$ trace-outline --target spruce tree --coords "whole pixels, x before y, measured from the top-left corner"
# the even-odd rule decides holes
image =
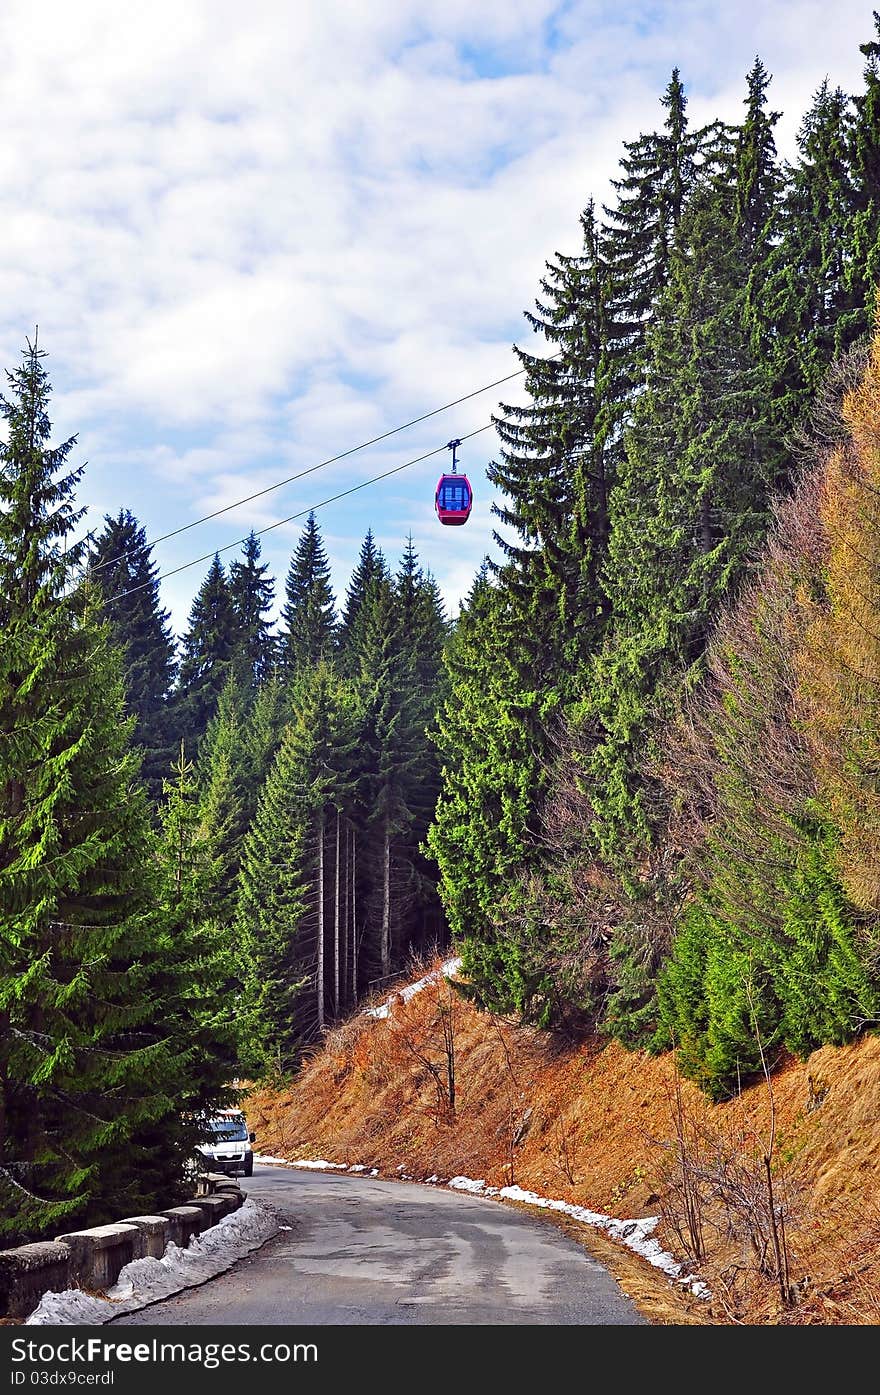
[[[253,686],[258,689],[270,676],[274,666],[276,645],[268,616],[274,603],[274,581],[268,574],[268,564],[260,564],[261,548],[259,540],[252,530],[243,546],[243,560],[231,563],[229,578],[229,590],[238,630],[237,640],[243,668]]]
[[[315,516],[311,512],[291,561],[286,580],[286,602],[283,608],[281,642],[282,661],[288,674],[295,678],[312,665],[331,658],[334,651],[336,634],[335,602],[330,582],[330,567]]]
[[[854,208],[849,231],[846,285],[851,299],[851,306],[844,318],[842,332],[847,342],[853,342],[872,328],[876,304],[876,289],[880,274],[880,14],[874,10],[875,38],[859,47],[867,61],[864,70],[864,90],[855,99],[855,117],[850,131],[849,158],[854,188]]]
[[[310,885],[302,871],[309,832],[307,807],[302,786],[298,747],[294,744],[292,730],[286,728],[277,759],[261,795],[258,811],[243,848],[236,930],[238,974],[243,984],[242,1005],[246,1028],[241,1049],[243,1066],[250,1075],[287,1074],[297,1067],[302,1039],[310,1034],[302,1027],[301,1017],[306,1011],[306,991],[314,977],[314,948],[308,942],[305,925]],[[316,1020],[308,1002],[308,1027]]]
[[[201,837],[210,844],[216,867],[214,880],[212,913],[219,923],[230,927],[234,916],[242,841],[247,831],[250,810],[246,787],[248,779],[246,741],[250,692],[250,682],[232,670],[220,695],[216,711],[210,722],[202,744],[199,766]]]
[[[366,850],[370,881],[365,953],[376,978],[388,976],[402,955],[406,918],[412,892],[410,863],[406,852],[413,817],[408,798],[418,757],[417,696],[410,686],[395,614],[393,585],[384,578],[374,579],[364,603],[365,619],[357,680],[361,719],[360,760],[360,801],[365,810]]]
[[[242,784],[243,814],[245,826],[249,827],[255,814],[260,791],[267,777],[279,748],[283,728],[289,715],[289,696],[281,677],[277,673],[260,688],[250,709],[244,730],[242,760]]]
[[[499,579],[522,615],[520,653],[523,673],[528,672],[536,685],[558,690],[565,672],[574,671],[576,634],[583,650],[590,648],[603,613],[603,598],[598,585],[598,568],[607,536],[607,495],[610,484],[605,453],[598,437],[596,388],[607,346],[603,293],[604,272],[594,209],[591,203],[582,217],[583,249],[577,257],[558,254],[547,267],[535,313],[525,318],[555,352],[538,357],[517,349],[531,403],[520,407],[505,406],[495,423],[503,449],[486,474],[507,498],[492,508],[505,531],[493,534],[505,560]]]
[[[643,378],[645,337],[658,301],[668,284],[671,258],[678,229],[700,172],[714,161],[725,138],[720,122],[692,132],[688,123],[686,92],[676,67],[660,101],[667,112],[662,131],[644,134],[625,144],[618,178],[612,181],[616,196],[613,204],[602,206],[606,221],[599,231],[599,253],[604,270],[603,289],[604,345],[597,376],[596,436],[602,447],[609,490],[613,484],[623,455],[625,430]]]
[[[499,981],[504,971],[492,949],[500,888],[493,875],[458,901],[456,859],[453,845],[467,844],[481,867],[485,821],[494,822],[488,860],[508,873],[524,858],[545,792],[549,726],[576,694],[578,670],[603,631],[607,609],[600,578],[608,530],[609,457],[598,416],[597,386],[607,367],[609,331],[605,313],[605,267],[592,203],[582,218],[583,250],[576,256],[557,255],[547,266],[535,312],[526,317],[554,352],[548,357],[518,352],[531,402],[524,407],[505,407],[496,424],[503,450],[487,472],[506,498],[493,508],[507,536],[495,535],[504,557],[493,586],[483,576],[459,619],[447,680],[453,694],[441,709],[439,742],[445,780],[430,844],[440,867],[443,902],[453,930],[471,947],[485,936],[487,982],[478,985],[488,1000],[509,1002],[519,994],[516,965],[506,989]],[[510,763],[485,728],[489,692],[495,726],[523,766],[507,787]],[[511,802],[507,815],[497,823],[498,797],[488,784],[492,762],[487,759],[487,740],[503,786],[502,803]],[[459,663],[478,670],[473,682],[456,676]],[[460,819],[472,821],[472,830],[450,827]],[[457,792],[462,779],[470,788],[464,801]],[[470,973],[478,974],[478,956],[469,957]]]
[[[191,608],[187,630],[181,642],[181,654],[175,702],[178,716],[178,724],[188,755],[197,753],[208,725],[215,712],[220,695],[238,655],[238,625],[229,584],[220,557],[216,554]]]
[[[746,115],[743,124],[737,129],[734,155],[735,177],[735,209],[733,222],[742,271],[748,272],[753,285],[756,275],[760,280],[767,263],[769,250],[774,244],[778,220],[782,180],[778,164],[773,130],[781,114],[767,110],[767,91],[771,78],[760,58],[756,58],[747,76]]]
[[[121,510],[116,517],[105,516],[105,528],[93,544],[89,558],[90,572],[104,599],[104,609],[115,641],[123,651],[127,711],[135,717],[134,743],[142,751],[142,775],[152,802],[157,802],[162,792],[162,783],[170,771],[174,748],[170,701],[176,667],[174,642],[169,625],[169,613],[160,606],[158,573],[143,529],[129,510]]]
[[[605,232],[609,253],[621,290],[619,318],[634,334],[646,322],[657,299],[666,286],[673,241],[695,179],[700,156],[715,130],[690,132],[687,114],[687,100],[679,69],[675,68],[660,100],[667,113],[662,132],[653,132],[624,143],[625,154],[620,158],[620,176],[611,182],[617,196],[614,203],[603,208],[608,222]]]
[[[538,714],[539,699],[533,691],[518,689],[516,676],[504,662],[510,603],[504,592],[492,584],[484,564],[463,606],[445,653],[447,695],[438,714],[436,739],[445,776],[427,842],[440,871],[441,897],[453,937],[459,947],[476,996],[494,1010],[523,1010],[531,992],[517,955],[497,934],[497,925],[519,868],[529,855],[535,808],[535,790],[542,780],[541,765],[527,733]]]
[[[281,745],[261,795],[258,811],[243,848],[237,923],[244,1005],[250,1029],[243,1057],[250,1071],[288,1074],[299,1062],[301,1047],[322,1030],[332,998],[334,963],[331,857],[331,813],[345,802],[353,734],[349,700],[326,663],[304,674],[294,693],[293,717],[284,730]]]
[[[27,348],[0,404],[8,435],[0,450],[0,843],[0,1184],[5,1238],[32,1238],[65,1225],[103,1220],[157,1204],[156,1173],[141,1170],[144,1132],[172,1124],[178,1105],[177,1053],[181,1041],[156,1026],[157,949],[147,808],[129,738],[134,719],[125,719],[121,658],[98,614],[98,595],[76,581],[86,558],[86,545],[68,542],[81,517],[72,497],[82,470],[66,467],[75,438],[50,446],[49,381],[36,341]],[[179,1172],[181,1158],[172,1145],[158,1159],[166,1196]]]
[[[350,677],[356,672],[358,664],[357,656],[362,637],[365,599],[375,578],[388,577],[388,570],[382,551],[375,544],[372,530],[368,530],[361,547],[358,562],[352,574],[348,588],[339,628],[338,645],[338,660],[341,672]]]
[[[789,439],[804,419],[836,354],[848,347],[852,334],[846,327],[853,303],[847,287],[849,260],[848,238],[856,198],[847,150],[850,121],[847,98],[840,88],[832,90],[826,80],[820,88],[798,132],[799,160],[787,173],[787,184],[780,218],[781,238],[770,250],[762,286],[753,304],[763,326],[762,336],[770,371],[774,433],[781,442]]]
[[[410,536],[394,582],[393,613],[401,654],[403,683],[410,702],[415,757],[407,775],[406,804],[410,812],[410,825],[406,842],[400,849],[401,861],[405,860],[410,891],[410,908],[400,935],[406,946],[426,951],[443,937],[444,927],[437,891],[437,876],[434,864],[427,860],[423,846],[435,809],[441,783],[438,752],[429,735],[443,694],[443,655],[449,629],[440,592],[435,579],[420,567]]]
[[[596,744],[591,779],[597,847],[603,857],[624,862],[632,856],[628,839],[649,833],[638,773],[649,728],[662,715],[664,685],[675,671],[699,661],[714,614],[767,527],[770,491],[776,482],[779,448],[766,407],[767,374],[748,328],[745,302],[749,268],[766,259],[766,238],[777,182],[770,118],[762,114],[767,75],[758,63],[749,75],[747,124],[730,147],[726,166],[706,172],[691,196],[677,233],[667,281],[645,341],[645,386],[636,405],[618,481],[611,503],[612,523],[605,582],[612,605],[613,629],[596,663],[585,721],[608,734]]]
[[[155,921],[157,927],[155,999],[161,1007],[161,1031],[175,1043],[175,1116],[160,1130],[147,1131],[139,1141],[142,1168],[154,1166],[169,1141],[184,1156],[191,1157],[196,1143],[205,1139],[205,1122],[217,1109],[236,1103],[237,1092],[232,1083],[237,1073],[241,1027],[235,970],[229,889],[228,834],[231,800],[224,806],[218,794],[220,779],[216,774],[207,814],[194,769],[181,750],[165,783],[156,853],[157,875]]]

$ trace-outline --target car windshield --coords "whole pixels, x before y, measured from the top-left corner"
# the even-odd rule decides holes
[[[247,1131],[244,1119],[216,1118],[209,1121],[209,1127],[212,1133],[216,1135],[219,1141],[247,1141]]]

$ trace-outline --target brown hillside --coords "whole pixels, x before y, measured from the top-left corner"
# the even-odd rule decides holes
[[[880,1039],[870,1036],[848,1047],[820,1049],[805,1062],[780,1062],[768,1084],[752,1084],[736,1099],[716,1106],[675,1075],[672,1058],[633,1053],[605,1040],[573,1043],[477,1011],[441,979],[406,1001],[397,998],[386,1020],[361,1014],[333,1032],[288,1090],[253,1090],[247,1108],[261,1151],[293,1160],[311,1157],[378,1168],[385,1175],[448,1179],[460,1173],[498,1187],[512,1183],[619,1218],[661,1215],[657,1238],[678,1260],[687,1260],[694,1236],[703,1256],[693,1267],[711,1286],[712,1300],[698,1301],[639,1257],[591,1227],[557,1218],[613,1269],[622,1285],[654,1322],[876,1324],[880,1319]],[[765,1163],[775,1116],[771,1171],[777,1234],[770,1225]],[[454,1064],[455,1109],[449,1108],[449,1060]]]

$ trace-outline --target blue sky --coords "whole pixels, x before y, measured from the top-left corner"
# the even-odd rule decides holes
[[[96,530],[106,513],[129,507],[154,538],[515,370],[512,344],[541,348],[524,321],[548,256],[577,249],[580,213],[589,197],[607,198],[623,142],[663,121],[659,100],[673,66],[681,67],[693,122],[740,117],[745,75],[757,52],[770,70],[780,152],[791,156],[798,122],[823,78],[857,93],[864,63],[857,46],[874,34],[870,5],[810,0],[740,4],[514,0],[264,0],[156,0],[148,7],[121,6],[114,0],[7,0],[0,15],[5,80],[0,85],[0,198],[5,254],[0,263],[0,365],[10,368],[37,323],[55,388],[53,415],[58,437],[78,433],[77,460],[88,462],[80,497]],[[317,512],[341,595],[368,525],[395,565],[409,532],[454,613],[491,541],[491,492],[483,474],[496,446],[489,430],[461,451],[477,500],[466,528],[441,528],[432,511],[439,458]],[[485,424],[500,400],[520,401],[515,382],[157,547],[155,560],[167,571]],[[205,570],[203,564],[163,582],[163,599],[179,632]],[[301,523],[269,533],[263,551],[281,585]]]

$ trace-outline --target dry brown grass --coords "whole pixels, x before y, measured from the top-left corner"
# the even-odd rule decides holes
[[[499,1187],[511,1183],[622,1218],[660,1213],[668,1199],[669,1143],[675,1139],[673,1058],[628,1052],[615,1043],[594,1040],[573,1044],[478,1011],[462,999],[454,1004],[456,1108],[450,1111],[436,1080],[446,1069],[447,1049],[443,1034],[443,993],[428,988],[405,1004],[398,999],[388,1020],[357,1016],[333,1031],[288,1090],[253,1090],[247,1108],[262,1151],[293,1159],[319,1155],[344,1164],[361,1163],[394,1177],[400,1167],[413,1177],[468,1175]],[[880,1316],[880,1039],[870,1036],[846,1048],[822,1048],[805,1062],[787,1061],[773,1076],[778,1196],[788,1204],[794,1306],[782,1309],[777,1288],[750,1263],[742,1234],[732,1234],[717,1206],[706,1211],[706,1254],[699,1267],[714,1289],[711,1303],[697,1303],[637,1256],[583,1226],[573,1227],[653,1322],[877,1324]],[[713,1106],[693,1086],[681,1082],[680,1102],[692,1127],[706,1136],[742,1140],[744,1163],[770,1126],[770,1101],[766,1084],[752,1085],[736,1100]],[[666,1249],[685,1259],[675,1228],[667,1222],[657,1234]]]

